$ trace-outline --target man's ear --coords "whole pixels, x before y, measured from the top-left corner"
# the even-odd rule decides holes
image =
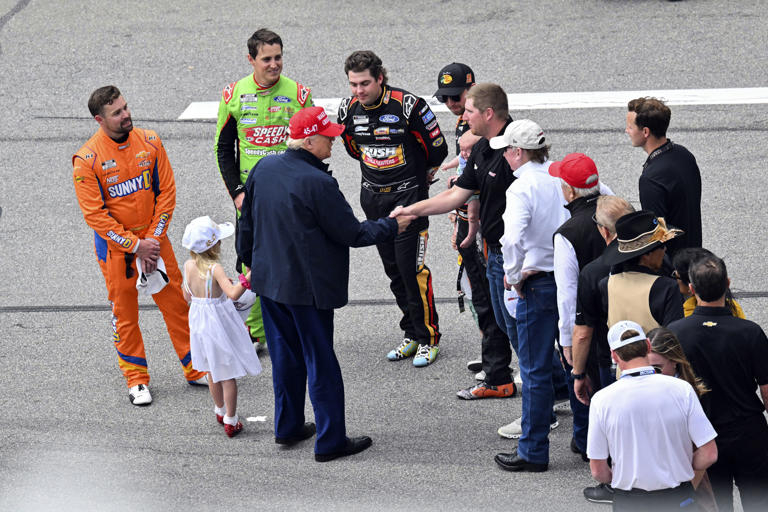
[[[688,283],[690,284],[688,286],[691,293],[691,294],[695,296],[696,294],[695,289],[692,283]]]
[[[651,135],[650,129],[647,127],[643,127],[642,130],[642,132],[644,136],[646,139],[650,137]]]
[[[95,119],[97,123],[102,124],[104,120],[104,118],[100,115],[98,114],[94,116],[94,120]]]

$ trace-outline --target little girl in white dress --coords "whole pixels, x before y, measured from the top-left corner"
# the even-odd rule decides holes
[[[237,416],[237,379],[249,374],[256,375],[261,372],[261,365],[246,328],[232,301],[240,298],[247,288],[250,275],[240,276],[240,283],[233,284],[218,262],[222,239],[234,234],[233,223],[216,224],[209,216],[195,218],[185,229],[182,245],[191,251],[191,258],[185,262],[183,269],[184,280],[182,286],[185,297],[190,302],[189,319],[192,367],[199,371],[209,372],[209,388],[215,404],[215,412],[218,422],[223,424],[227,436],[233,437],[242,431],[243,427]]]

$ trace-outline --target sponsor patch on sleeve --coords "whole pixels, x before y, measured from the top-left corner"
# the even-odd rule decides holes
[[[432,142],[432,146],[434,147],[438,147],[442,145],[444,141],[444,137],[440,136]]]
[[[227,105],[232,98],[234,89],[236,82],[232,82],[225,87],[222,93],[222,97],[226,105]]]
[[[431,110],[424,115],[422,116],[422,120],[425,124],[429,122],[435,118],[435,116],[433,112]]]

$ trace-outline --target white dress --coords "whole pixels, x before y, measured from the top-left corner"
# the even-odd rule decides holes
[[[205,283],[206,297],[192,296],[189,313],[190,345],[192,365],[195,370],[209,372],[213,381],[218,382],[224,380],[241,378],[247,374],[258,375],[262,369],[256,351],[241,317],[235,308],[233,303],[224,293],[218,298],[211,297],[214,264],[208,270]],[[192,295],[188,285],[185,268],[184,283],[185,290]]]

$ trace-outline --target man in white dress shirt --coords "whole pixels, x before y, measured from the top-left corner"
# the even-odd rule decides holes
[[[548,173],[548,147],[543,130],[538,124],[528,119],[512,122],[502,135],[489,140],[493,149],[505,148],[504,156],[517,179],[507,189],[506,209],[503,215],[504,234],[501,240],[505,287],[515,289],[519,297],[517,313],[518,356],[522,382],[522,433],[516,450],[510,453],[498,453],[494,459],[504,470],[540,472],[548,470],[549,454],[549,434],[554,396],[552,383],[553,371],[552,361],[557,334],[557,312],[553,240],[554,232],[569,218],[559,181]]]

